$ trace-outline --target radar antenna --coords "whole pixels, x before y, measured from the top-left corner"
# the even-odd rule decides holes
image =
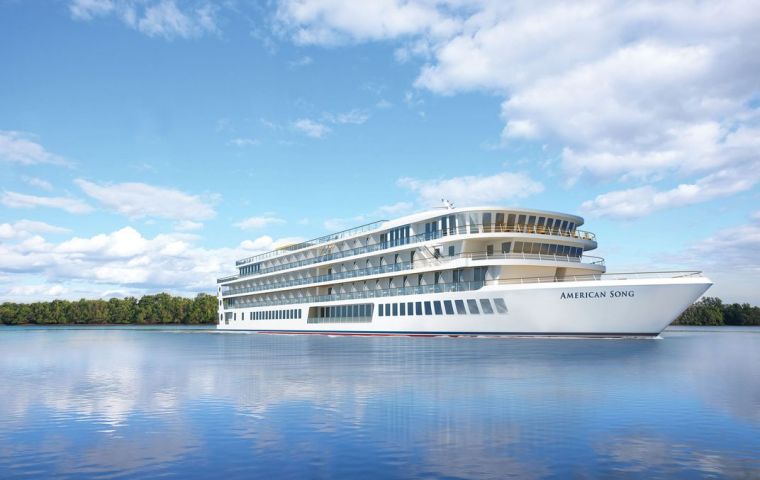
[[[446,208],[448,210],[453,210],[455,207],[453,203],[446,199],[443,199],[442,197],[441,201],[445,209]]]

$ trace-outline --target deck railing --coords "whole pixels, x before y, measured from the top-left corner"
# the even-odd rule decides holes
[[[430,285],[350,292],[326,295],[297,297],[284,299],[249,301],[244,301],[240,299],[229,299],[225,308],[230,309],[259,307],[308,303],[312,303],[409,295],[435,293],[457,292],[477,290],[488,285],[520,284],[610,280],[624,280],[642,278],[675,278],[698,277],[702,275],[700,271],[676,271],[674,272],[646,272],[585,275],[575,275],[560,277],[551,276],[543,277],[530,277],[470,282],[442,283]]]
[[[249,287],[233,288],[223,291],[224,296],[264,291],[320,283],[393,272],[408,271],[446,263],[462,259],[468,259],[477,261],[498,260],[524,260],[581,263],[587,265],[604,265],[604,259],[600,257],[585,255],[581,257],[562,255],[542,254],[506,253],[489,254],[485,252],[475,252],[471,253],[462,253],[452,256],[442,256],[435,258],[423,259],[414,261],[346,271],[312,277],[308,277],[281,282],[277,282]]]
[[[473,224],[417,234],[409,237],[326,254],[309,259],[277,265],[266,268],[262,268],[257,271],[242,275],[232,275],[218,279],[217,283],[223,282],[245,277],[265,274],[334,260],[383,250],[394,247],[440,239],[448,236],[470,234],[510,233],[537,234],[564,237],[591,241],[595,241],[596,237],[593,233],[581,230],[546,229],[542,227],[522,225],[515,226],[491,224]],[[239,265],[259,256],[235,262]]]
[[[356,227],[294,244],[285,246],[265,253],[249,257],[236,261],[236,266],[238,266],[258,260],[262,260],[279,256],[286,252],[300,249],[328,242],[340,240],[361,233],[379,228],[384,223],[388,220],[381,220],[366,224]]]

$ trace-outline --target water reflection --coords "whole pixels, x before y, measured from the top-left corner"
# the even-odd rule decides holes
[[[97,477],[123,476],[332,477],[530,478],[573,475],[603,476],[624,473],[643,476],[750,475],[760,470],[756,451],[760,450],[760,377],[757,371],[760,333],[673,332],[665,340],[435,339],[252,335],[205,332],[83,329],[77,330],[0,329],[0,388],[5,394],[0,407],[0,477],[24,476]]]

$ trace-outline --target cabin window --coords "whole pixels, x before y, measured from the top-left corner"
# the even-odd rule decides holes
[[[567,228],[568,221],[564,220],[561,225],[561,229],[564,231],[568,229]]]
[[[504,213],[496,213],[495,218],[495,231],[499,232],[503,232],[504,230]]]
[[[424,304],[425,311],[425,315],[432,315],[432,309],[431,302],[429,301],[425,301]]]
[[[421,315],[423,314],[422,307],[422,302],[416,302],[415,305],[416,315]]]
[[[457,313],[458,314],[462,315],[467,314],[463,300],[455,300],[455,305]]]
[[[489,299],[480,299],[481,308],[482,308],[484,314],[493,314],[493,309]]]
[[[477,304],[476,300],[472,299],[467,299],[467,304],[470,314],[480,314]]]
[[[491,232],[492,228],[492,215],[490,212],[486,212],[482,214],[483,232]]]
[[[391,314],[391,305],[389,304],[385,304],[385,312],[386,316],[390,316]]]
[[[452,301],[448,300],[443,301],[445,313],[448,315],[450,315],[454,314],[453,306]]]
[[[436,315],[442,315],[443,311],[442,310],[441,302],[439,301],[435,301],[433,302],[434,310]]]
[[[497,313],[502,314],[506,314],[508,311],[505,301],[501,298],[494,298],[493,301],[496,308]]]
[[[380,316],[384,316],[384,313],[383,304],[381,304],[379,305],[378,314]]]
[[[510,252],[511,242],[503,242],[501,245],[501,253],[505,254]]]
[[[399,306],[399,312],[401,316],[405,316],[406,314],[406,304],[402,302]]]
[[[395,303],[393,304],[392,305],[392,310],[393,316],[398,316],[398,305],[399,304]]]
[[[452,245],[448,247],[448,256],[455,256],[455,246]]]
[[[487,245],[486,248],[486,253],[488,256],[492,256],[494,253],[494,246],[492,245]]]

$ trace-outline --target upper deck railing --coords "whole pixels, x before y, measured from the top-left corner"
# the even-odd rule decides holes
[[[524,225],[472,224],[423,233],[400,239],[326,254],[314,258],[273,266],[243,275],[232,275],[217,279],[218,283],[255,275],[260,275],[348,257],[387,249],[393,247],[435,240],[447,236],[469,234],[514,233],[550,235],[591,241],[595,241],[596,237],[593,233],[581,230],[546,229],[542,227]]]
[[[249,257],[236,261],[236,266],[238,266],[258,260],[263,260],[279,256],[288,251],[293,251],[308,247],[317,245],[328,242],[340,240],[361,233],[379,228],[386,220],[380,220],[349,229],[334,233],[291,245],[287,245],[265,253]]]

